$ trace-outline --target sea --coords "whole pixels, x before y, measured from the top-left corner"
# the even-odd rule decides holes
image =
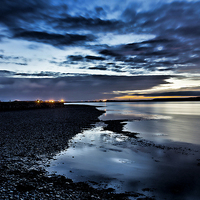
[[[106,102],[80,103],[78,104],[96,106],[97,109],[105,111],[99,118],[101,122],[97,122],[91,129],[87,129],[76,135],[69,141],[69,148],[61,152],[50,161],[47,170],[51,173],[60,174],[72,179],[75,182],[86,182],[93,187],[102,189],[113,188],[117,194],[127,192],[132,193],[136,193],[142,197],[146,197],[158,199],[199,199],[200,177],[200,102],[190,102],[184,101],[182,102]],[[104,122],[108,120],[122,120],[124,124],[123,131],[136,134],[137,138],[130,137],[122,133],[117,133],[110,130],[103,130],[107,126]]]

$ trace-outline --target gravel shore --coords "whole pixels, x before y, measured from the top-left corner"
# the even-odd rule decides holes
[[[63,176],[54,175],[50,175],[45,171],[43,167],[46,161],[52,158],[57,153],[67,148],[69,139],[70,139],[76,134],[87,128],[91,127],[94,123],[98,121],[98,117],[104,112],[98,110],[94,107],[90,106],[75,106],[71,105],[60,108],[55,108],[28,110],[8,111],[0,112],[0,194],[0,199],[127,199],[128,194],[115,194],[112,189],[102,190],[98,190],[88,186],[86,183],[73,183],[73,181]],[[137,198],[137,193],[133,195]]]

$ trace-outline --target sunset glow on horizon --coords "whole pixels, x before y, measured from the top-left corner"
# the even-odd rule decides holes
[[[147,97],[141,96],[123,96],[119,97],[115,97],[114,100],[145,100],[160,99],[172,99],[178,98],[182,99],[180,98],[185,98],[185,96],[159,96],[155,97],[151,96]],[[187,98],[191,98],[196,96],[192,96],[188,97],[187,95]]]

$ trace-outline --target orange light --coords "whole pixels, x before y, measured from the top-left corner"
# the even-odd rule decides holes
[[[146,100],[144,99],[149,100],[155,99],[168,98],[183,98],[186,96],[150,96],[146,97],[141,95],[142,96],[127,95],[124,96],[116,97],[113,99],[120,100]],[[188,97],[192,97],[194,96],[190,96]]]
[[[61,102],[64,102],[63,98],[62,100],[61,98]]]
[[[49,100],[50,103],[54,103],[56,101],[53,100]]]

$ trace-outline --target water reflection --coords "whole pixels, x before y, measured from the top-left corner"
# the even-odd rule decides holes
[[[144,138],[155,142],[164,143],[168,143],[172,141],[181,142],[185,142],[195,144],[200,144],[199,122],[200,120],[200,102],[139,102],[135,103],[131,102],[103,102],[101,103],[90,103],[91,105],[102,106],[97,109],[105,110],[106,108],[106,113],[99,118],[102,120],[125,120],[129,121],[125,128],[127,130],[132,132],[136,132],[140,133],[140,136]]]
[[[98,124],[97,127],[91,130],[87,130],[82,133],[78,134],[70,141],[69,145],[70,147],[55,157],[56,160],[51,161],[51,167],[48,168],[49,172],[55,171],[59,174],[63,174],[67,177],[72,179],[77,182],[82,181],[88,182],[95,187],[112,188],[116,189],[116,192],[120,192],[131,191],[143,193],[145,188],[149,188],[149,195],[155,195],[159,199],[163,199],[164,196],[167,199],[173,199],[177,194],[172,191],[179,190],[177,195],[183,199],[183,195],[188,195],[193,199],[200,195],[198,188],[200,185],[199,181],[200,175],[200,169],[198,165],[199,152],[194,152],[197,150],[189,150],[186,148],[159,148],[148,144],[144,141],[139,143],[135,139],[108,131],[103,131],[102,124]],[[188,194],[188,190],[191,192]]]
[[[156,199],[199,199],[200,193],[199,189],[200,185],[200,161],[199,150],[200,138],[199,134],[200,104],[190,104],[186,103],[178,105],[176,103],[170,104],[165,103],[143,104],[124,103],[111,104],[107,103],[106,107],[99,109],[106,109],[107,115],[100,116],[102,120],[121,118],[129,120],[124,130],[139,132],[141,138],[136,139],[112,132],[103,130],[104,123],[98,123],[95,128],[76,135],[69,143],[69,148],[56,156],[56,160],[51,161],[51,166],[47,169],[51,172],[56,170],[58,174],[63,174],[67,177],[77,181],[88,181],[95,187],[114,188],[118,192],[132,191],[142,193],[151,196],[155,195]]]
[[[159,143],[168,143],[172,141],[184,142],[194,144],[200,144],[199,124],[199,121],[200,117],[188,115],[189,116],[181,115],[172,116],[171,119],[147,120],[135,121],[127,122],[125,129],[132,131],[139,132],[141,137]]]
[[[155,161],[153,160],[151,155],[144,151],[138,151],[138,147],[136,145],[132,145],[132,140],[126,136],[121,135],[108,131],[103,131],[102,126],[98,126],[91,130],[84,131],[84,132],[75,136],[69,143],[70,147],[65,151],[61,152],[51,164],[49,171],[56,171],[60,174],[63,174],[68,177],[73,179],[75,181],[94,181],[98,182],[103,181],[103,186],[110,187],[111,186],[119,192],[121,191],[128,190],[127,186],[123,186],[122,182],[127,182],[127,180],[139,179],[142,177],[148,177],[153,171],[152,166]]]

